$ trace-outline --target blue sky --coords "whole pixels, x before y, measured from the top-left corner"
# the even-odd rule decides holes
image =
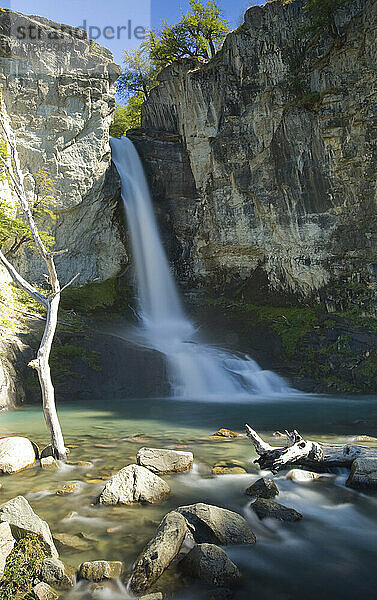
[[[27,14],[34,14],[47,17],[58,22],[78,27],[84,27],[91,33],[90,37],[107,47],[113,52],[116,62],[121,64],[122,58],[122,52],[126,49],[134,49],[140,42],[141,28],[158,27],[162,19],[172,23],[177,22],[182,12],[186,12],[189,6],[189,0],[132,0],[79,0],[63,0],[59,2],[50,0],[2,0],[0,5]],[[242,15],[251,4],[263,4],[263,0],[218,0],[218,4],[233,28],[237,27],[242,20]]]

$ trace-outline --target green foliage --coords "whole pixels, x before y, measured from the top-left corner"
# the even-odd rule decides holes
[[[6,242],[11,242],[6,254],[9,256],[18,250],[22,245],[27,244],[28,247],[34,248],[34,241],[30,230],[22,215],[20,207],[0,197],[0,247]],[[54,183],[49,173],[46,169],[41,169],[35,176],[35,185],[33,198],[29,203],[31,212],[35,220],[44,223],[55,219],[56,217],[53,211],[55,202],[54,198],[55,190]],[[40,237],[48,250],[54,245],[54,239],[49,228],[39,230]],[[1,157],[7,160],[11,159],[4,141],[0,139],[0,153]],[[5,169],[1,164],[0,169],[0,183],[6,183],[8,176]]]
[[[119,138],[123,136],[128,130],[140,127],[141,123],[141,107],[144,101],[144,97],[142,93],[138,93],[130,97],[126,106],[117,105],[114,113],[113,122],[110,128],[110,135]]]
[[[353,1],[354,0],[308,0],[304,6],[304,10],[309,16],[311,20],[311,24],[308,29],[314,33],[321,33],[326,29],[333,37],[337,37],[339,34],[335,21],[335,16],[338,11]]]
[[[157,83],[157,73],[155,67],[152,63],[150,58],[151,42],[153,38],[153,34],[148,34],[146,40],[138,49],[133,52],[125,51],[123,56],[124,58],[125,68],[122,74],[118,80],[117,88],[117,92],[120,97],[125,98],[131,95],[142,95],[143,99],[147,98],[151,90]]]
[[[121,302],[120,294],[118,290],[118,281],[115,277],[102,282],[91,282],[81,286],[67,288],[62,295],[61,304],[64,309],[73,309],[77,311],[86,313],[98,309],[110,307]],[[127,290],[125,290],[122,296],[127,297]]]
[[[163,68],[175,60],[187,57],[195,58],[207,61],[214,56],[229,31],[229,23],[221,17],[221,13],[214,0],[208,0],[206,4],[194,0],[190,0],[190,9],[188,13],[182,16],[178,24],[170,25],[163,21],[159,32],[152,32],[149,37],[150,57],[157,69]]]
[[[56,374],[66,374],[75,375],[71,370],[73,360],[79,358],[94,370],[101,371],[100,356],[98,352],[89,350],[83,347],[72,344],[63,344],[58,346],[54,346],[51,353],[51,365]]]
[[[32,588],[34,584],[34,580],[39,576],[43,561],[47,556],[45,544],[38,535],[30,534],[25,537],[16,541],[13,550],[7,559],[3,576],[0,582],[0,596],[1,600],[31,600],[34,596],[32,593]]]

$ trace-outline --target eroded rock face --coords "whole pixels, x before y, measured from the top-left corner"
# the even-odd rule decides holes
[[[351,472],[346,483],[348,487],[359,489],[377,489],[377,459],[373,458],[362,458],[354,460],[351,467]]]
[[[194,505],[183,506],[176,510],[183,515],[189,524],[189,527],[196,542],[199,543],[207,542],[224,545],[241,544],[254,544],[256,540],[255,536],[245,519],[239,514],[226,509],[202,503],[192,504]]]
[[[153,584],[162,574],[179,552],[188,530],[185,518],[178,512],[173,511],[169,513],[164,517],[159,526],[154,537],[142,552],[136,563],[131,577],[129,586],[131,591],[136,594],[139,594],[150,588]]]
[[[306,47],[300,42],[298,33],[307,22],[302,0],[290,2],[271,2],[262,7],[252,7],[246,12],[244,24],[228,36],[221,51],[209,64],[201,66],[190,60],[172,65],[159,75],[160,85],[153,90],[143,108],[143,130],[130,134],[144,160],[165,232],[169,231],[170,251],[182,280],[216,289],[243,287],[244,297],[265,302],[282,302],[315,295],[332,281],[358,273],[375,289],[377,268],[375,207],[376,167],[373,132],[376,108],[370,93],[376,82],[376,1],[354,0],[336,20],[343,35],[341,44],[335,44],[325,31],[316,44]]]
[[[165,481],[144,467],[137,465],[128,465],[112,476],[99,496],[97,502],[101,504],[108,504],[112,505],[119,504],[146,503],[157,503],[163,501],[170,493],[170,488]]]
[[[176,451],[167,449],[141,448],[137,454],[137,463],[155,473],[162,474],[177,472],[183,472],[192,468],[194,458],[191,452]]]
[[[3,100],[2,113],[9,126],[10,134],[18,150],[21,166],[25,174],[25,186],[29,193],[33,191],[36,174],[42,169],[47,170],[54,182],[58,218],[52,225],[58,249],[69,248],[69,253],[57,261],[61,282],[69,281],[77,272],[81,274],[76,284],[96,279],[103,280],[118,274],[126,261],[123,239],[121,217],[118,213],[119,184],[114,170],[110,170],[111,160],[109,141],[109,131],[114,103],[114,85],[121,68],[114,64],[111,53],[104,49],[97,53],[90,41],[60,32],[60,24],[39,17],[25,16],[6,9],[0,12],[0,43],[2,51],[0,63],[0,90]],[[51,43],[49,52],[35,42],[30,51],[30,39],[22,40],[15,33],[17,27],[24,27],[26,32],[29,27],[41,26],[45,36],[59,32],[61,45]],[[16,263],[23,275],[34,280],[41,277],[40,261],[35,255],[23,250],[18,253]]]
[[[36,457],[35,447],[33,445],[27,438],[19,437],[11,437],[0,439],[0,473],[7,474],[15,473],[24,469],[34,464]]]
[[[35,513],[26,499],[22,496],[18,496],[1,505],[0,506],[0,522],[4,523],[9,523],[11,530],[15,532],[16,537],[21,537],[29,533],[37,534],[42,537],[52,557],[57,557],[58,553],[53,542],[50,530],[48,524],[44,521]]]
[[[204,583],[220,587],[231,587],[241,580],[241,574],[237,567],[228,557],[225,551],[217,546],[212,544],[201,544],[194,546],[181,563],[181,567],[185,574]]]

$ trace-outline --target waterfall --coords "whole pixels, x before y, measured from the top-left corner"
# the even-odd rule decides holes
[[[155,349],[165,355],[169,379],[174,396],[193,399],[218,399],[231,400],[235,398],[286,393],[291,390],[281,377],[272,372],[262,370],[253,359],[247,356],[240,357],[223,350],[201,343],[197,338],[197,331],[184,312],[166,255],[162,245],[153,209],[148,186],[140,159],[134,146],[128,138],[124,137],[120,139],[111,137],[112,159],[120,176],[122,185],[122,197],[126,212],[131,241],[138,288],[138,310],[141,332],[145,346]]]

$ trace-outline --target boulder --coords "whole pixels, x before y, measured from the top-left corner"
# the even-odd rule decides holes
[[[54,471],[59,469],[59,466],[57,462],[53,456],[48,456],[50,457],[41,458],[40,463],[42,469],[45,470]]]
[[[224,545],[241,544],[254,544],[256,540],[255,536],[245,519],[239,514],[226,509],[202,503],[198,503],[192,505],[184,506],[177,509],[178,512],[184,516],[188,523],[194,538],[197,543],[202,543],[206,542]]]
[[[9,524],[4,522],[5,523],[0,523],[0,580],[4,571],[6,560],[9,555],[12,551],[14,546],[15,541],[12,534]]]
[[[63,551],[78,551],[80,552],[89,550],[91,546],[91,543],[81,535],[77,535],[65,533],[55,533],[54,536],[54,540],[59,549]]]
[[[134,594],[138,594],[150,588],[153,584],[162,574],[179,552],[188,530],[185,518],[178,512],[172,511],[164,517],[159,526],[154,537],[142,552],[135,564],[133,572],[130,580],[129,587]]]
[[[285,475],[286,479],[296,482],[300,482],[298,483],[311,481],[319,478],[321,476],[317,473],[299,469],[292,469]]]
[[[192,468],[194,458],[191,452],[180,451],[165,449],[158,449],[143,447],[137,452],[137,464],[142,466],[157,474],[162,474],[178,472],[184,472]]]
[[[346,485],[349,487],[359,489],[377,489],[377,458],[360,458],[353,461],[350,474],[347,480]]]
[[[15,473],[33,465],[36,459],[36,452],[35,447],[27,438],[19,437],[9,437],[0,439],[0,473],[7,474]]]
[[[97,499],[98,503],[113,505],[119,504],[146,503],[158,503],[165,499],[170,493],[170,488],[165,481],[144,467],[134,464],[125,467],[117,473],[107,482],[105,487]]]
[[[273,480],[269,478],[260,478],[248,487],[245,491],[247,495],[259,498],[269,499],[274,497],[280,493],[277,486]]]
[[[273,518],[282,521],[290,522],[297,521],[302,519],[302,515],[295,510],[291,508],[286,507],[270,499],[258,498],[255,502],[251,504],[251,507],[255,512],[260,519]]]
[[[0,522],[8,522],[12,531],[16,537],[22,537],[29,533],[33,533],[42,537],[52,557],[57,557],[58,553],[53,542],[50,530],[48,524],[44,521],[35,513],[26,499],[22,496],[18,496],[1,505],[0,508]]]
[[[42,450],[40,457],[42,460],[42,458],[46,458],[52,456],[53,456],[52,444],[51,446],[51,444],[47,446]]]
[[[159,592],[155,593],[141,596],[137,599],[140,600],[163,600],[163,595],[161,592]]]
[[[67,589],[74,586],[75,582],[75,578],[73,572],[69,572],[64,565],[59,559],[55,558],[47,558],[43,561],[40,578],[42,579],[42,581],[50,585],[61,588]]]
[[[220,587],[232,587],[240,581],[241,575],[237,567],[228,557],[224,550],[215,545],[203,543],[195,546],[185,557],[180,565],[185,574],[204,583]]]
[[[78,570],[78,578],[84,580],[95,582],[101,581],[105,579],[112,579],[119,578],[123,569],[123,563],[119,561],[94,561],[90,562],[85,562],[81,564]]]
[[[33,597],[39,600],[53,600],[58,599],[59,595],[51,586],[43,582],[41,582],[34,586],[33,591]]]

